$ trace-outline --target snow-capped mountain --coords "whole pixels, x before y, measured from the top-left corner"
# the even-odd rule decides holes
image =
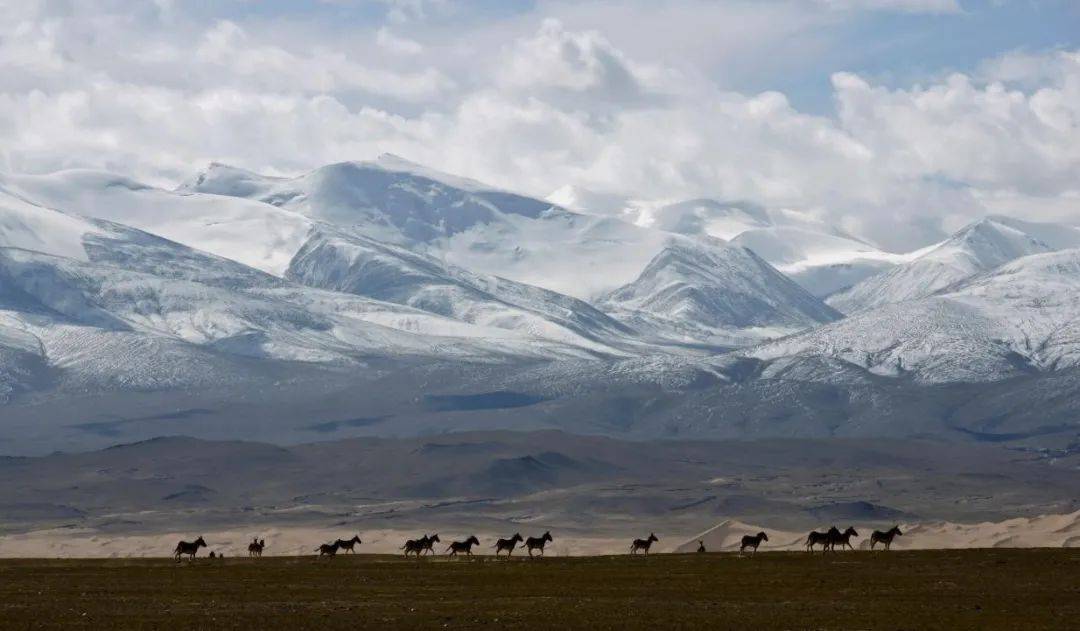
[[[180,194],[147,185],[124,176],[98,171],[70,170],[42,176],[0,175],[0,184],[41,205],[136,228],[197,249],[230,259],[280,277],[311,230],[313,222],[302,215],[269,205],[240,198],[231,198],[195,193]]]
[[[802,213],[704,199],[664,206],[564,191],[563,198],[610,206],[583,213],[385,156],[374,162],[341,162],[292,178],[268,177],[217,164],[173,191],[107,173],[71,170],[50,175],[0,175],[0,399],[12,432],[55,447],[54,434],[77,446],[87,434],[99,440],[160,435],[159,418],[219,438],[265,432],[276,440],[305,441],[313,430],[413,434],[461,429],[558,428],[586,432],[729,437],[935,434],[962,416],[972,432],[984,432],[987,412],[974,401],[1009,392],[1011,436],[1028,436],[1034,419],[1018,401],[1040,401],[1058,421],[1030,435],[1064,437],[1076,410],[1054,393],[1080,391],[1080,343],[1072,317],[1080,303],[1080,248],[1080,230],[993,216],[919,252],[894,255]],[[858,280],[828,301],[852,311],[847,319],[820,297]]]
[[[1046,225],[995,218],[987,218],[966,226],[943,242],[920,252],[913,260],[871,277],[847,290],[830,297],[826,302],[843,313],[855,313],[884,305],[925,297],[981,272],[989,270],[1022,256],[1051,251],[1060,247],[1080,247],[1080,232],[1070,227]],[[1058,246],[1053,247],[1036,235],[1050,236]]]
[[[139,389],[184,386],[243,375],[247,370],[236,363],[250,360],[334,363],[361,362],[371,357],[414,358],[482,362],[593,356],[603,344],[578,337],[579,346],[544,336],[540,328],[483,326],[401,305],[298,285],[228,259],[204,253],[144,232],[102,220],[90,220],[38,206],[5,193],[0,199],[0,347],[5,358],[0,388],[11,393],[33,381],[56,379]]]
[[[837,319],[840,315],[779,272],[750,250],[735,246],[722,245],[704,247],[687,244],[673,244],[657,255],[634,281],[610,293],[599,304],[624,318],[667,322],[672,330],[683,332],[688,340],[729,340],[739,335],[773,337],[798,331]]]
[[[673,237],[667,232],[640,227],[613,217],[601,217],[571,212],[546,201],[507,192],[466,179],[436,172],[392,156],[383,156],[372,162],[348,162],[323,167],[296,178],[271,178],[216,164],[179,189],[261,201],[387,243],[400,245],[476,273],[502,277],[586,300],[630,281]]]
[[[614,348],[632,343],[633,331],[583,301],[547,290],[492,276],[482,276],[433,259],[429,256],[348,232],[321,229],[316,231],[296,255],[287,273],[288,278],[309,286],[354,294],[405,305],[469,323],[527,333],[539,338],[560,341],[606,354],[622,354]]]
[[[1076,316],[1080,307],[1080,248],[1020,257],[989,272],[977,275],[933,296],[891,304],[857,314],[807,333],[769,343],[749,352],[755,358],[786,363],[823,358],[839,360],[884,376],[905,377],[931,383],[990,381],[1039,372],[1060,370],[1080,365],[1080,323]]]
[[[565,186],[551,195],[548,199],[565,201],[569,208],[583,207],[596,214],[617,216],[638,225],[676,234],[722,239],[750,249],[815,296],[824,297],[848,287],[868,277],[911,259],[910,255],[886,252],[838,228],[804,213],[788,209],[769,209],[748,202],[726,201],[704,198],[663,205],[615,199],[611,196],[601,196]]]
[[[731,243],[750,249],[816,296],[824,297],[849,287],[869,277],[887,270],[911,259],[910,255],[888,253],[853,237],[796,226],[773,226],[745,230],[732,239]]]

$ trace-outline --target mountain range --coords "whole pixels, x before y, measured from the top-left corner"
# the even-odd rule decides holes
[[[806,213],[733,201],[699,199],[667,204],[646,204],[565,188],[545,201],[428,169],[392,155],[373,160],[329,165],[296,177],[271,177],[216,163],[171,191],[112,173],[78,170],[42,175],[0,175],[0,450],[13,453],[85,448],[162,434],[162,425],[208,439],[256,436],[275,442],[301,442],[312,434],[409,436],[451,430],[549,428],[633,437],[928,437],[1001,441],[1026,449],[1076,450],[1080,444],[1071,395],[1080,384],[1080,229],[994,216],[974,222],[941,242],[907,253],[891,253]]]

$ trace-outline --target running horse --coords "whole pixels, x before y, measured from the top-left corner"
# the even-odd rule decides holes
[[[546,543],[553,541],[553,539],[548,530],[540,537],[530,537],[525,540],[525,547],[527,548],[529,556],[532,557],[534,549],[540,549],[540,555],[543,556]]]
[[[434,548],[433,547],[435,543],[439,543],[440,539],[438,534],[435,534],[430,537],[425,537],[425,542],[423,548],[423,553],[426,554],[428,553],[435,554]]]
[[[769,540],[765,532],[760,532],[756,535],[747,535],[742,537],[740,549],[740,554],[748,548],[751,548],[755,554],[762,541],[767,541]]]
[[[414,554],[419,558],[422,552],[430,549],[435,541],[438,541],[438,536],[430,537],[426,533],[423,537],[413,540],[414,539],[407,540],[400,549],[404,551],[404,555],[407,556]]]
[[[338,544],[336,541],[332,543],[322,544],[314,550],[317,551],[319,557],[326,556],[331,558],[335,556],[339,548]]]
[[[893,528],[885,532],[875,530],[872,534],[870,540],[870,545],[871,549],[874,549],[876,543],[882,543],[885,550],[889,550],[892,542],[896,536],[901,536],[903,535],[898,526],[894,526]]]
[[[850,542],[850,538],[859,536],[853,527],[849,526],[843,533],[833,532],[834,529],[829,532],[830,536],[828,544],[830,550],[835,551],[835,547],[838,543],[843,551],[844,547],[854,550],[854,548]]]
[[[451,542],[446,551],[449,552],[449,556],[456,556],[460,553],[463,553],[469,556],[472,556],[471,549],[473,545],[479,545],[479,540],[474,536],[470,536],[465,541],[459,542],[457,541]]]
[[[339,549],[355,554],[355,545],[363,544],[358,535],[354,535],[354,537],[348,540],[338,539],[335,543]]]
[[[265,540],[253,539],[252,543],[250,543],[248,547],[249,557],[261,557],[263,551],[265,547]]]
[[[499,538],[493,547],[495,548],[497,557],[501,551],[506,550],[509,558],[516,546],[516,544],[523,541],[523,536],[519,533],[515,533],[511,538],[505,539]]]
[[[805,545],[808,552],[812,552],[815,545],[822,545],[823,552],[828,550],[830,541],[834,535],[839,536],[841,532],[834,526],[824,533],[816,531],[810,532],[806,541]]]
[[[184,555],[188,555],[192,561],[195,559],[197,552],[200,547],[206,547],[207,545],[203,537],[199,536],[194,542],[179,541],[174,551],[174,555],[176,562],[180,562],[181,556]]]
[[[631,545],[630,554],[635,555],[637,554],[639,550],[643,550],[645,556],[648,556],[652,543],[658,542],[658,538],[651,532],[647,539],[634,539]]]

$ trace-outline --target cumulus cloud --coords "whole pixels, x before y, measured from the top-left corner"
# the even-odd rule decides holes
[[[32,172],[83,166],[125,172],[161,185],[179,181],[212,159],[271,173],[294,173],[333,161],[367,158],[388,151],[446,170],[540,196],[566,185],[637,198],[674,200],[702,196],[743,199],[805,211],[897,250],[920,246],[966,220],[991,212],[1077,221],[1080,198],[1080,52],[1066,50],[1014,53],[990,60],[968,74],[954,74],[919,86],[888,86],[854,73],[836,72],[830,81],[836,112],[807,114],[780,91],[742,93],[726,89],[700,72],[628,52],[597,28],[571,28],[563,20],[537,20],[522,29],[487,29],[482,45],[466,37],[448,42],[426,37],[424,29],[381,24],[359,37],[310,39],[232,20],[186,21],[175,6],[141,15],[119,15],[109,0],[91,17],[69,12],[27,12],[0,27],[0,170]],[[489,63],[439,64],[440,58],[474,61],[482,52]],[[875,7],[913,8],[917,3],[879,2]],[[414,21],[430,5],[408,10]]]

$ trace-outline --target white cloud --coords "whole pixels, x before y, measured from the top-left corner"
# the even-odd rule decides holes
[[[391,32],[387,27],[383,26],[376,32],[376,44],[394,54],[413,55],[420,54],[424,49],[420,43],[410,39],[398,36]]]
[[[893,11],[911,13],[924,13],[945,14],[962,12],[962,8],[958,0],[817,0],[817,2],[832,9],[851,10],[870,10]]]
[[[127,15],[107,1],[87,17],[82,3],[58,12],[26,11],[0,26],[0,170],[38,172],[78,166],[117,170],[163,184],[178,181],[212,159],[272,173],[298,172],[332,161],[367,158],[388,150],[441,169],[542,196],[565,184],[643,198],[726,197],[801,209],[898,249],[919,245],[958,223],[990,211],[1080,221],[1080,52],[1014,53],[989,61],[970,75],[956,74],[923,86],[885,87],[856,74],[836,73],[832,80],[836,115],[807,114],[776,90],[749,95],[725,89],[705,69],[614,44],[622,39],[599,27],[569,27],[590,17],[580,11],[562,19],[484,29],[484,40],[457,33],[448,41],[431,37],[425,28],[374,27],[363,36],[281,29],[280,22],[188,22],[175,5],[164,14]],[[794,34],[801,14],[775,2],[762,10]],[[692,25],[689,12],[654,16],[667,26]],[[726,15],[758,15],[750,4],[738,3]],[[685,50],[705,51],[703,39]]]

